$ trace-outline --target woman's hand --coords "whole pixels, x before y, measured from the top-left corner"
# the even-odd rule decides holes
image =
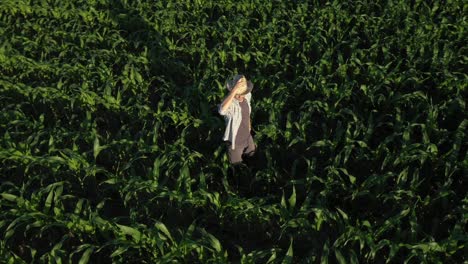
[[[242,78],[238,80],[236,84],[233,88],[231,92],[235,94],[237,94],[237,91],[241,90],[246,87],[247,84],[246,79],[247,78],[243,77]]]

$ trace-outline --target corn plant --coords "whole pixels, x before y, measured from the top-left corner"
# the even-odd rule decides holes
[[[462,1],[269,1],[147,1],[141,0],[47,1],[5,0],[0,5],[0,201],[0,255],[3,262],[144,263],[462,263],[467,256],[467,182],[466,53],[466,4]],[[254,84],[251,118],[258,151],[250,168],[239,172],[238,189],[232,185],[226,150],[221,138],[225,127],[216,107],[226,95],[225,80],[236,73],[244,73]]]

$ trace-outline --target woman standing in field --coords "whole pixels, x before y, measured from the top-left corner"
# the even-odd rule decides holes
[[[230,164],[239,164],[243,161],[242,156],[252,157],[255,152],[256,148],[251,132],[251,122],[250,118],[251,108],[250,102],[252,97],[251,92],[253,88],[252,82],[248,81],[244,75],[236,75],[231,80],[226,83],[226,87],[229,91],[228,95],[218,107],[218,113],[225,117],[226,127],[223,139],[227,144],[227,148]]]

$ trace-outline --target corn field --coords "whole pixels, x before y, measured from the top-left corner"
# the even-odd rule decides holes
[[[1,263],[394,263],[468,263],[468,213],[467,104],[468,4],[461,0],[434,1],[414,0],[346,1],[178,0],[1,0],[0,5],[0,253]],[[238,175],[239,187],[233,189],[226,149],[222,139],[225,124],[216,107],[227,94],[225,80],[241,72],[254,83],[252,106],[252,127],[257,149],[256,163]]]

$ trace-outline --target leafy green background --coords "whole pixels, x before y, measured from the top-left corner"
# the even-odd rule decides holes
[[[0,257],[7,263],[49,262],[54,263],[164,263],[168,262],[205,263],[462,263],[468,254],[467,139],[466,97],[467,4],[460,0],[436,1],[278,1],[242,0],[238,1],[46,0],[3,0],[0,4],[0,176]],[[216,107],[226,95],[223,82],[235,73],[244,73],[254,84],[252,107],[253,131],[258,150],[253,166],[241,173],[237,189],[228,175],[227,151],[221,139],[225,124]]]

